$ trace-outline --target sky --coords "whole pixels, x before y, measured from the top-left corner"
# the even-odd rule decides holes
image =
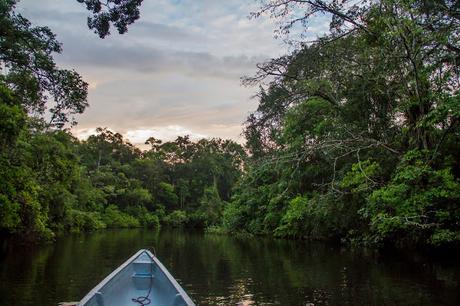
[[[72,129],[76,136],[83,139],[96,131],[96,127],[106,127],[123,135],[133,143],[140,146],[151,136],[164,140],[171,140],[180,135],[190,135],[192,139],[218,137],[232,139],[243,143],[242,125],[246,118],[257,106],[257,101],[252,98],[257,91],[257,87],[243,87],[239,78],[246,75],[253,75],[256,71],[256,64],[287,53],[289,48],[282,41],[274,38],[273,32],[276,28],[274,21],[267,17],[253,19],[247,18],[251,12],[257,11],[258,2],[250,0],[144,0],[141,9],[141,18],[130,26],[126,34],[120,35],[112,28],[112,34],[103,40],[86,27],[88,12],[83,5],[74,0],[21,0],[17,10],[36,25],[48,25],[63,45],[63,53],[54,57],[60,67],[75,69],[89,85],[88,101],[91,106],[82,114],[77,117],[78,125]],[[311,28],[311,35],[326,29],[327,24]]]

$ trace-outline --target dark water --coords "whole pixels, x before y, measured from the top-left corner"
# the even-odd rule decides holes
[[[56,306],[59,301],[78,300],[109,273],[140,248],[150,248],[154,245],[158,257],[182,285],[196,303],[202,305],[235,305],[239,302],[249,305],[304,305],[309,302],[318,305],[460,305],[460,264],[453,261],[440,263],[417,255],[377,254],[373,252],[351,251],[322,244],[309,244],[305,242],[255,238],[239,238],[169,230],[158,232],[143,230],[121,230],[117,231],[106,231],[85,235],[69,235],[58,240],[55,244],[37,247],[13,247],[4,242],[0,250],[0,306]]]

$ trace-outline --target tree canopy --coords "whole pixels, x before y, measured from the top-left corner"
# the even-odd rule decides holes
[[[303,28],[318,14],[331,15],[330,32],[314,42],[300,44],[291,54],[260,64],[256,76],[245,78],[245,84],[269,83],[259,91],[259,107],[249,118],[245,126],[247,148],[252,155],[249,170],[238,185],[233,201],[224,212],[224,224],[229,230],[242,229],[255,233],[271,233],[281,236],[340,239],[371,244],[434,245],[457,243],[460,239],[460,220],[458,201],[460,195],[458,147],[459,139],[459,7],[456,1],[272,1],[264,1],[257,15],[269,12],[280,23],[279,33],[287,33],[300,24]]]

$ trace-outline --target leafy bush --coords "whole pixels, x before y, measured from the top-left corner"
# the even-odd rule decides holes
[[[0,193],[0,229],[4,229],[6,230],[13,231],[21,222],[19,214],[20,206],[17,202],[12,202],[4,195]]]
[[[181,227],[187,224],[188,218],[186,212],[181,210],[176,210],[174,211],[165,217],[163,221],[168,225],[174,227]]]
[[[293,199],[289,202],[289,206],[286,212],[282,218],[280,226],[275,229],[274,234],[277,236],[281,236],[302,237],[308,235],[307,226],[308,223],[311,223],[314,211],[309,203],[309,199],[307,197],[299,195]]]
[[[436,170],[425,162],[424,153],[416,150],[407,153],[399,166],[390,182],[385,186],[375,191],[370,195],[368,204],[361,212],[363,216],[370,219],[371,225],[371,237],[376,243],[389,241],[402,243],[406,241],[425,244],[426,243],[438,245],[455,241],[459,241],[460,233],[458,226],[460,219],[458,212],[458,204],[460,200],[460,184],[454,177],[449,169],[442,169]]]
[[[345,210],[342,202],[338,201],[334,201],[327,195],[314,194],[310,196],[297,196],[289,202],[289,206],[281,220],[280,224],[274,231],[274,236],[300,238],[329,239],[337,238],[343,234],[343,228],[348,228],[349,224],[342,224],[342,215]]]
[[[174,209],[177,205],[178,201],[178,196],[175,194],[173,185],[165,182],[161,182],[159,185],[159,190],[157,196],[159,202],[165,205],[168,210]]]
[[[105,212],[103,216],[103,220],[107,227],[112,228],[124,228],[139,227],[141,226],[139,220],[132,216],[127,214],[120,211],[117,206],[113,205],[109,205],[105,210]]]
[[[142,225],[149,228],[154,229],[159,229],[160,227],[160,223],[159,219],[156,215],[149,213],[148,212],[141,220]]]
[[[249,218],[243,206],[242,208],[236,200],[226,205],[223,214],[223,226],[227,231],[231,232],[238,231],[242,230],[246,228],[246,223]]]
[[[158,216],[155,214],[148,211],[146,207],[138,205],[139,206],[132,206],[128,207],[125,211],[128,215],[135,217],[140,223],[143,226],[151,228],[158,228],[160,227],[159,220]]]
[[[75,232],[85,232],[97,230],[105,228],[106,224],[102,221],[102,217],[99,213],[95,212],[87,212],[72,209],[67,212],[67,216],[65,218],[64,224],[66,228],[70,231]]]

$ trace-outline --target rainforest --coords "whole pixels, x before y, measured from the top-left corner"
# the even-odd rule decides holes
[[[243,125],[244,143],[218,138],[195,140],[184,134],[169,142],[151,137],[145,140],[148,149],[141,150],[116,131],[100,126],[95,134],[83,140],[73,136],[70,129],[88,106],[88,85],[76,71],[58,67],[52,56],[62,52],[62,47],[49,27],[36,26],[15,11],[16,0],[0,0],[0,235],[24,242],[50,241],[65,233],[129,227],[192,227],[219,234],[239,233],[287,238],[336,241],[341,243],[380,247],[386,246],[431,248],[458,247],[460,239],[460,86],[460,6],[456,1],[442,0],[320,1],[264,0],[254,18],[266,13],[278,21],[278,35],[302,32],[314,16],[322,14],[330,18],[330,31],[311,42],[290,40],[292,52],[259,64],[257,74],[243,77],[243,86],[253,86],[258,104]],[[79,1],[93,16],[87,23],[102,39],[113,25],[122,34],[139,16],[140,1],[112,1],[115,12],[104,13],[96,1]]]

